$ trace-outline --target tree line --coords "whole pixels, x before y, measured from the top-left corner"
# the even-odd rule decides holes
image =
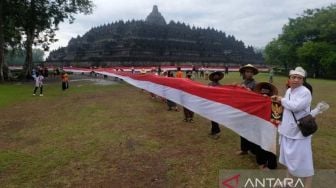
[[[289,23],[283,26],[282,33],[277,38],[272,40],[265,48],[265,59],[266,63],[283,68],[286,72],[290,69],[296,66],[302,66],[307,70],[308,76],[319,78],[336,78],[336,4],[331,4],[330,6],[318,9],[308,9],[300,16],[294,19],[289,19]]]
[[[6,70],[7,65],[4,59],[6,53],[12,50],[23,48],[25,49],[25,61],[23,71],[21,77],[30,78],[33,66],[33,59],[32,54],[33,46],[40,46],[45,50],[49,50],[49,45],[53,42],[58,41],[55,37],[55,32],[58,28],[59,23],[63,22],[67,19],[71,24],[74,20],[74,14],[80,13],[91,14],[93,5],[92,0],[59,0],[55,1],[45,0],[1,0],[0,3],[0,81],[4,81],[5,74],[9,74]]]
[[[10,51],[9,49],[5,55],[5,64],[10,66],[11,65],[23,65],[25,61],[26,55],[26,53],[24,49],[14,49],[16,50],[11,49]],[[33,62],[43,62],[44,60],[44,50],[40,49],[33,49],[32,52],[32,58]]]

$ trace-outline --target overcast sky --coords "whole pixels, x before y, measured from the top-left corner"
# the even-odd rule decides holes
[[[334,0],[93,0],[95,5],[93,14],[89,15],[76,15],[76,21],[72,24],[64,23],[60,24],[59,29],[56,33],[56,37],[60,40],[58,42],[51,45],[51,49],[56,49],[59,47],[66,46],[68,42],[72,37],[81,36],[88,31],[91,27],[113,22],[119,20],[144,20],[152,10],[153,5],[157,5],[159,10],[166,20],[167,24],[171,20],[183,22],[191,26],[210,27],[223,31],[227,34],[234,35],[236,39],[241,40],[247,45],[251,45],[255,47],[263,47],[270,41],[278,36],[281,32],[283,25],[287,23],[289,18],[294,18],[299,16],[307,9],[319,8],[327,6],[336,1]]]

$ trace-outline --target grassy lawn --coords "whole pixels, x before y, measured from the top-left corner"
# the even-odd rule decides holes
[[[62,92],[60,83],[54,81],[47,83],[43,97],[32,96],[33,83],[13,84],[0,85],[0,187],[153,187],[218,187],[218,172],[222,169],[254,169],[258,168],[253,155],[237,156],[233,153],[239,149],[239,136],[226,128],[222,128],[221,137],[217,140],[210,139],[207,135],[210,129],[210,121],[197,115],[193,124],[183,122],[183,112],[168,112],[164,103],[151,99],[149,94],[127,84],[123,83],[108,85],[97,85],[89,81],[72,82],[68,91]],[[316,169],[330,169],[336,167],[336,142],[335,133],[336,111],[333,107],[336,103],[336,82],[325,80],[309,80],[314,89],[314,105],[323,99],[332,106],[328,111],[317,118],[320,127],[313,139],[314,165]],[[222,80],[222,84],[240,83],[239,73],[231,73]],[[275,84],[282,95],[285,90],[286,77],[275,77]],[[255,78],[259,81],[268,81],[267,74],[260,74]],[[208,81],[198,79],[197,81],[207,83]]]

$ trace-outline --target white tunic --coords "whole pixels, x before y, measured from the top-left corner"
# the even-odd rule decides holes
[[[293,112],[297,120],[309,114],[310,112],[310,104],[312,99],[310,91],[305,87],[304,86],[300,86],[300,87],[293,89],[293,91],[290,87],[286,92],[286,93],[283,99],[282,97],[281,103],[284,108],[282,121],[280,125],[278,130],[280,134],[289,138],[296,139],[305,139],[308,137],[304,137],[298,127],[294,119],[292,112]]]
[[[38,75],[40,76],[35,77],[35,87],[39,87],[43,86],[43,81],[44,77],[42,75]]]
[[[284,97],[281,101],[281,103],[284,108],[283,114],[283,118],[278,130],[280,135],[280,151],[279,162],[287,167],[288,171],[294,176],[301,177],[308,177],[314,175],[313,162],[311,144],[311,136],[305,137],[303,136],[294,119],[292,112],[293,112],[297,120],[301,118],[310,113],[310,104],[312,99],[310,91],[304,86],[299,87],[294,89],[288,89]]]
[[[280,136],[280,151],[279,162],[282,164],[286,166],[290,174],[297,177],[309,177],[314,175],[313,161],[311,145],[311,141],[310,137],[307,139],[291,139],[284,136]]]

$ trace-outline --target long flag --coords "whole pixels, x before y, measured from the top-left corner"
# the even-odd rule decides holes
[[[241,136],[254,143],[261,146],[265,150],[276,153],[276,137],[277,129],[275,125],[270,122],[271,112],[271,102],[270,98],[261,95],[240,87],[231,85],[218,87],[209,86],[184,78],[179,78],[163,77],[150,74],[132,74],[128,72],[119,72],[109,69],[95,69],[94,71],[100,74],[119,78],[132,85],[150,92],[175,102],[208,119],[216,122],[232,130]],[[63,68],[67,71],[78,72],[90,72],[91,70],[87,69],[69,68]]]

